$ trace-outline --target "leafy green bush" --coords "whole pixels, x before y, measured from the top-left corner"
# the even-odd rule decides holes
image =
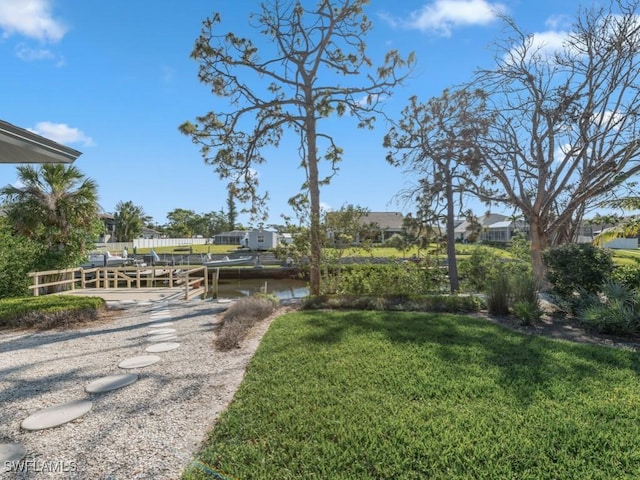
[[[620,265],[615,267],[612,273],[611,278],[615,282],[623,284],[631,288],[640,288],[640,265]]]
[[[640,332],[640,290],[614,281],[607,281],[602,285],[602,295],[591,294],[579,312],[579,317],[586,326],[593,328],[600,332],[623,335],[632,335]]]
[[[503,259],[490,249],[482,247],[476,247],[468,258],[461,259],[459,263],[459,271],[465,291],[476,292],[482,292],[486,291],[487,285],[496,279],[500,272]]]
[[[218,332],[214,343],[217,348],[224,351],[239,347],[239,343],[243,340],[250,329],[258,322],[266,318],[274,312],[279,302],[279,300],[274,295],[257,294],[257,295],[242,298],[236,301],[228,308],[223,317],[223,324]]]
[[[379,296],[384,295],[422,295],[426,293],[440,291],[444,284],[444,276],[437,265],[416,264],[409,262],[402,263],[380,264],[369,264],[353,265],[343,270],[338,285],[337,293],[342,294]]]
[[[28,287],[31,283],[28,273],[35,270],[41,256],[43,248],[39,245],[25,237],[15,234],[5,218],[0,218],[0,298],[21,297],[29,294]]]
[[[302,302],[301,309],[307,310],[318,309],[346,309],[369,310],[411,311],[432,312],[465,313],[476,312],[484,308],[484,302],[480,297],[469,295],[443,295],[422,295],[418,296],[404,295],[371,296],[351,295],[325,295],[310,297]]]
[[[611,276],[614,265],[610,254],[607,250],[588,244],[568,244],[548,249],[543,252],[543,260],[547,267],[547,278],[552,287],[552,291],[568,304],[574,313],[582,293],[593,294],[597,293],[604,282]]]

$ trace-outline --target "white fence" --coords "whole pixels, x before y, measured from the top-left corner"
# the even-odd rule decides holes
[[[147,239],[139,238],[141,239],[136,239],[132,242],[107,242],[109,243],[100,242],[96,243],[93,251],[98,252],[103,252],[108,251],[116,253],[121,253],[126,247],[130,254],[133,253],[133,248],[146,248],[169,247],[174,247],[196,245],[211,243],[209,238],[171,238]]]

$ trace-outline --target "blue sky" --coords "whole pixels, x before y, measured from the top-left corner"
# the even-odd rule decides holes
[[[259,1],[183,0],[112,0],[100,2],[71,0],[0,0],[0,57],[3,70],[0,93],[0,118],[84,152],[75,164],[81,171],[98,182],[101,208],[110,213],[118,201],[132,201],[161,224],[166,223],[166,213],[176,208],[192,209],[198,213],[227,209],[225,183],[217,179],[212,167],[205,165],[197,146],[177,131],[179,124],[227,104],[211,95],[197,79],[197,63],[188,58],[204,18],[218,11],[222,18],[221,31],[257,39],[260,35],[248,25],[248,13],[258,10]],[[418,61],[412,76],[386,103],[385,112],[395,118],[413,93],[423,100],[440,94],[444,88],[469,80],[476,68],[492,66],[493,43],[506,34],[495,12],[502,11],[513,17],[521,28],[552,44],[562,40],[563,30],[574,16],[581,2],[574,0],[395,0],[372,0],[366,11],[375,26],[367,38],[369,54],[377,65],[387,49],[397,49],[405,56],[414,50]],[[349,119],[333,119],[326,120],[320,128],[335,134],[337,144],[344,149],[344,158],[337,176],[321,192],[322,203],[329,209],[352,203],[377,211],[411,211],[411,207],[400,204],[393,197],[411,181],[400,170],[387,165],[381,141],[389,126],[381,120],[374,131],[357,130]],[[291,214],[286,200],[298,192],[303,176],[292,146],[296,140],[291,131],[281,149],[269,153],[268,162],[257,169],[262,188],[269,191],[270,222],[281,223],[280,214]],[[16,178],[14,166],[0,164],[0,184],[14,183]],[[239,219],[248,226],[248,216]],[[483,206],[475,206],[483,214]]]

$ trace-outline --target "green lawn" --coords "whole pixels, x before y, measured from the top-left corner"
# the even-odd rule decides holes
[[[268,479],[472,479],[481,478],[504,479],[640,478],[640,388],[638,355],[633,352],[562,342],[514,333],[484,320],[461,316],[407,313],[317,311],[290,314],[275,320],[263,340],[229,409],[224,414],[185,479],[235,478]]]

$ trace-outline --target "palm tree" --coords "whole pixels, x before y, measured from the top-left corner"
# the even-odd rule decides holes
[[[10,185],[0,189],[0,195],[5,196],[6,215],[16,232],[44,245],[49,253],[54,256],[49,259],[59,267],[66,266],[78,260],[86,251],[87,242],[94,238],[98,224],[97,184],[93,180],[86,177],[76,167],[62,164],[45,164],[37,168],[29,165],[18,166],[18,186]]]
[[[144,225],[150,221],[151,217],[146,215],[142,207],[134,205],[132,201],[121,202],[121,201],[116,204],[116,211],[114,215],[115,223],[115,237],[118,242],[129,242],[141,235]]]
[[[603,229],[593,240],[594,244],[601,246],[616,238],[623,237],[636,237],[640,235],[640,215],[636,214],[627,217],[623,217],[614,214],[610,215],[597,215],[597,221],[601,224],[615,224],[616,226]],[[619,208],[628,211],[640,209],[640,197],[626,197],[614,200],[602,204],[603,207]]]

